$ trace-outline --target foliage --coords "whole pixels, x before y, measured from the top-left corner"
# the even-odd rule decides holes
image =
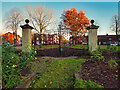
[[[98,88],[102,88],[102,86],[97,84],[96,83],[89,80],[88,82],[81,79],[76,79],[75,83],[74,88],[84,88],[88,89],[93,88],[91,89]]]
[[[74,38],[73,38],[74,40],[79,33],[80,36],[80,39],[83,39],[81,37],[84,36],[87,31],[86,27],[88,27],[90,20],[88,20],[88,18],[84,15],[86,14],[82,12],[84,11],[80,11],[79,14],[75,8],[71,8],[71,10],[64,11],[62,15],[62,18],[64,23],[64,27],[67,29],[71,30],[73,32],[70,34],[73,34]]]
[[[113,61],[112,59],[108,61],[108,64],[111,69],[113,69],[117,67],[118,65],[118,64],[114,59]]]
[[[117,53],[118,49],[116,46],[111,46],[107,47],[107,53]]]
[[[2,68],[3,74],[2,72],[3,84],[3,88],[11,88],[11,89],[20,84],[20,78],[21,74],[20,72],[21,70],[26,68],[27,66],[28,68],[30,63],[31,65],[32,61],[30,61],[34,59],[35,51],[29,52],[22,52],[18,54],[15,54],[15,48],[12,46],[6,46],[8,47],[3,47],[2,52]]]
[[[100,48],[100,46],[98,46],[98,51],[102,53],[102,52],[106,52],[107,54],[111,54],[118,53],[120,49],[119,50],[120,47],[118,46],[103,46],[106,48]]]
[[[100,60],[104,61],[105,59],[103,55],[102,57],[102,55],[99,51],[95,50],[97,51],[93,51],[92,54],[91,59],[95,59],[93,60],[96,64],[98,60],[99,62]]]
[[[66,40],[64,36],[61,36],[62,42],[64,44],[69,43],[69,40]]]

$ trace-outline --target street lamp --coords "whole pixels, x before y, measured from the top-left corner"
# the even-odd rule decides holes
[[[61,56],[63,49],[62,47],[61,49],[61,30],[65,29],[61,27],[63,27],[61,20],[59,26],[58,24],[59,28],[59,48],[60,56]]]
[[[16,32],[13,32],[14,41],[14,45],[15,47],[16,36]]]

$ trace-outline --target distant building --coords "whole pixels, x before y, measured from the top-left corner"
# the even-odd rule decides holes
[[[88,44],[88,37],[84,36],[86,37],[83,37],[77,36],[75,40],[75,44]],[[69,39],[69,44],[73,44],[74,40],[73,41],[74,37],[72,35]]]
[[[33,35],[32,43],[34,43],[36,45],[41,45],[39,44],[47,45],[58,44],[59,42],[58,41],[58,37],[57,36],[59,35],[55,34],[41,34],[42,38],[41,42],[40,39],[40,35],[36,33],[36,34]]]
[[[35,33],[32,37],[32,43],[34,43],[34,45],[41,45],[39,44],[48,45],[53,45],[51,44],[56,45],[54,44],[58,45],[59,43],[59,38],[58,34],[42,34],[42,41],[40,41],[40,35],[36,33],[36,35]],[[115,36],[117,35],[111,35],[105,34],[107,35],[98,35],[98,45],[104,45],[119,44],[120,46],[120,35]],[[1,44],[3,42],[4,43],[8,43],[9,41],[10,44],[14,44],[14,40],[13,33],[9,32],[4,34],[3,33],[2,37],[0,37],[1,40],[2,38],[2,42],[0,39]],[[87,46],[88,42],[88,36],[81,37],[81,40],[79,36],[77,36],[75,42],[75,44],[86,44]],[[22,45],[22,36],[21,38],[18,34],[17,37],[17,41],[16,45]],[[73,44],[73,37],[72,35],[69,39],[69,44]]]
[[[106,45],[115,44],[119,44],[120,46],[120,35],[115,36],[117,35],[110,35],[106,34],[108,35],[98,35],[98,45]]]
[[[117,35],[111,35],[105,34],[107,35],[98,35],[98,45],[105,45],[118,44],[120,45],[120,35],[115,36]],[[77,39],[75,40],[75,44],[88,44],[88,36],[86,36],[85,35],[84,40],[82,43],[81,39]],[[70,37],[70,43],[73,44],[73,39],[72,41],[73,37]],[[79,36],[76,37],[79,38]]]

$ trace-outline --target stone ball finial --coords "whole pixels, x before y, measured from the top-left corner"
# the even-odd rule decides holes
[[[27,18],[25,21],[28,25],[29,21]]]
[[[94,21],[92,18],[91,23],[93,26]]]

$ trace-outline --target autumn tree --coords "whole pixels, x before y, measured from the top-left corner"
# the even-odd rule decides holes
[[[87,28],[90,22],[90,20],[88,20],[88,18],[84,15],[86,14],[82,12],[84,11],[79,11],[79,14],[75,8],[71,8],[71,10],[64,11],[61,18],[62,18],[63,22],[64,22],[64,26],[65,28],[70,30],[71,31],[74,38],[73,37],[74,44],[75,46],[75,40],[77,35],[79,35],[80,38],[85,35],[85,34],[87,31],[86,26]]]
[[[112,23],[110,27],[111,31],[112,31],[116,33],[117,36],[120,31],[120,27],[118,17],[119,16],[115,15],[112,17]]]
[[[31,7],[31,5],[30,5],[26,7],[27,12],[30,20],[34,28],[40,35],[40,40],[41,38],[40,43],[42,40],[42,36],[41,36],[43,32],[47,30],[47,27],[51,27],[55,26],[57,19],[56,19],[54,10],[45,8],[45,6],[40,6],[40,5],[36,7]]]
[[[65,39],[65,36],[62,35],[61,37],[63,45],[64,44],[69,43],[69,40]]]
[[[12,32],[16,34],[16,38],[15,41],[17,44],[17,31],[19,27],[19,26],[24,19],[23,20],[23,15],[22,11],[16,8],[15,8],[11,10],[7,13],[6,14],[4,21],[5,25],[5,28],[9,30],[10,30],[14,31]],[[15,43],[14,42],[14,44],[15,44]]]

